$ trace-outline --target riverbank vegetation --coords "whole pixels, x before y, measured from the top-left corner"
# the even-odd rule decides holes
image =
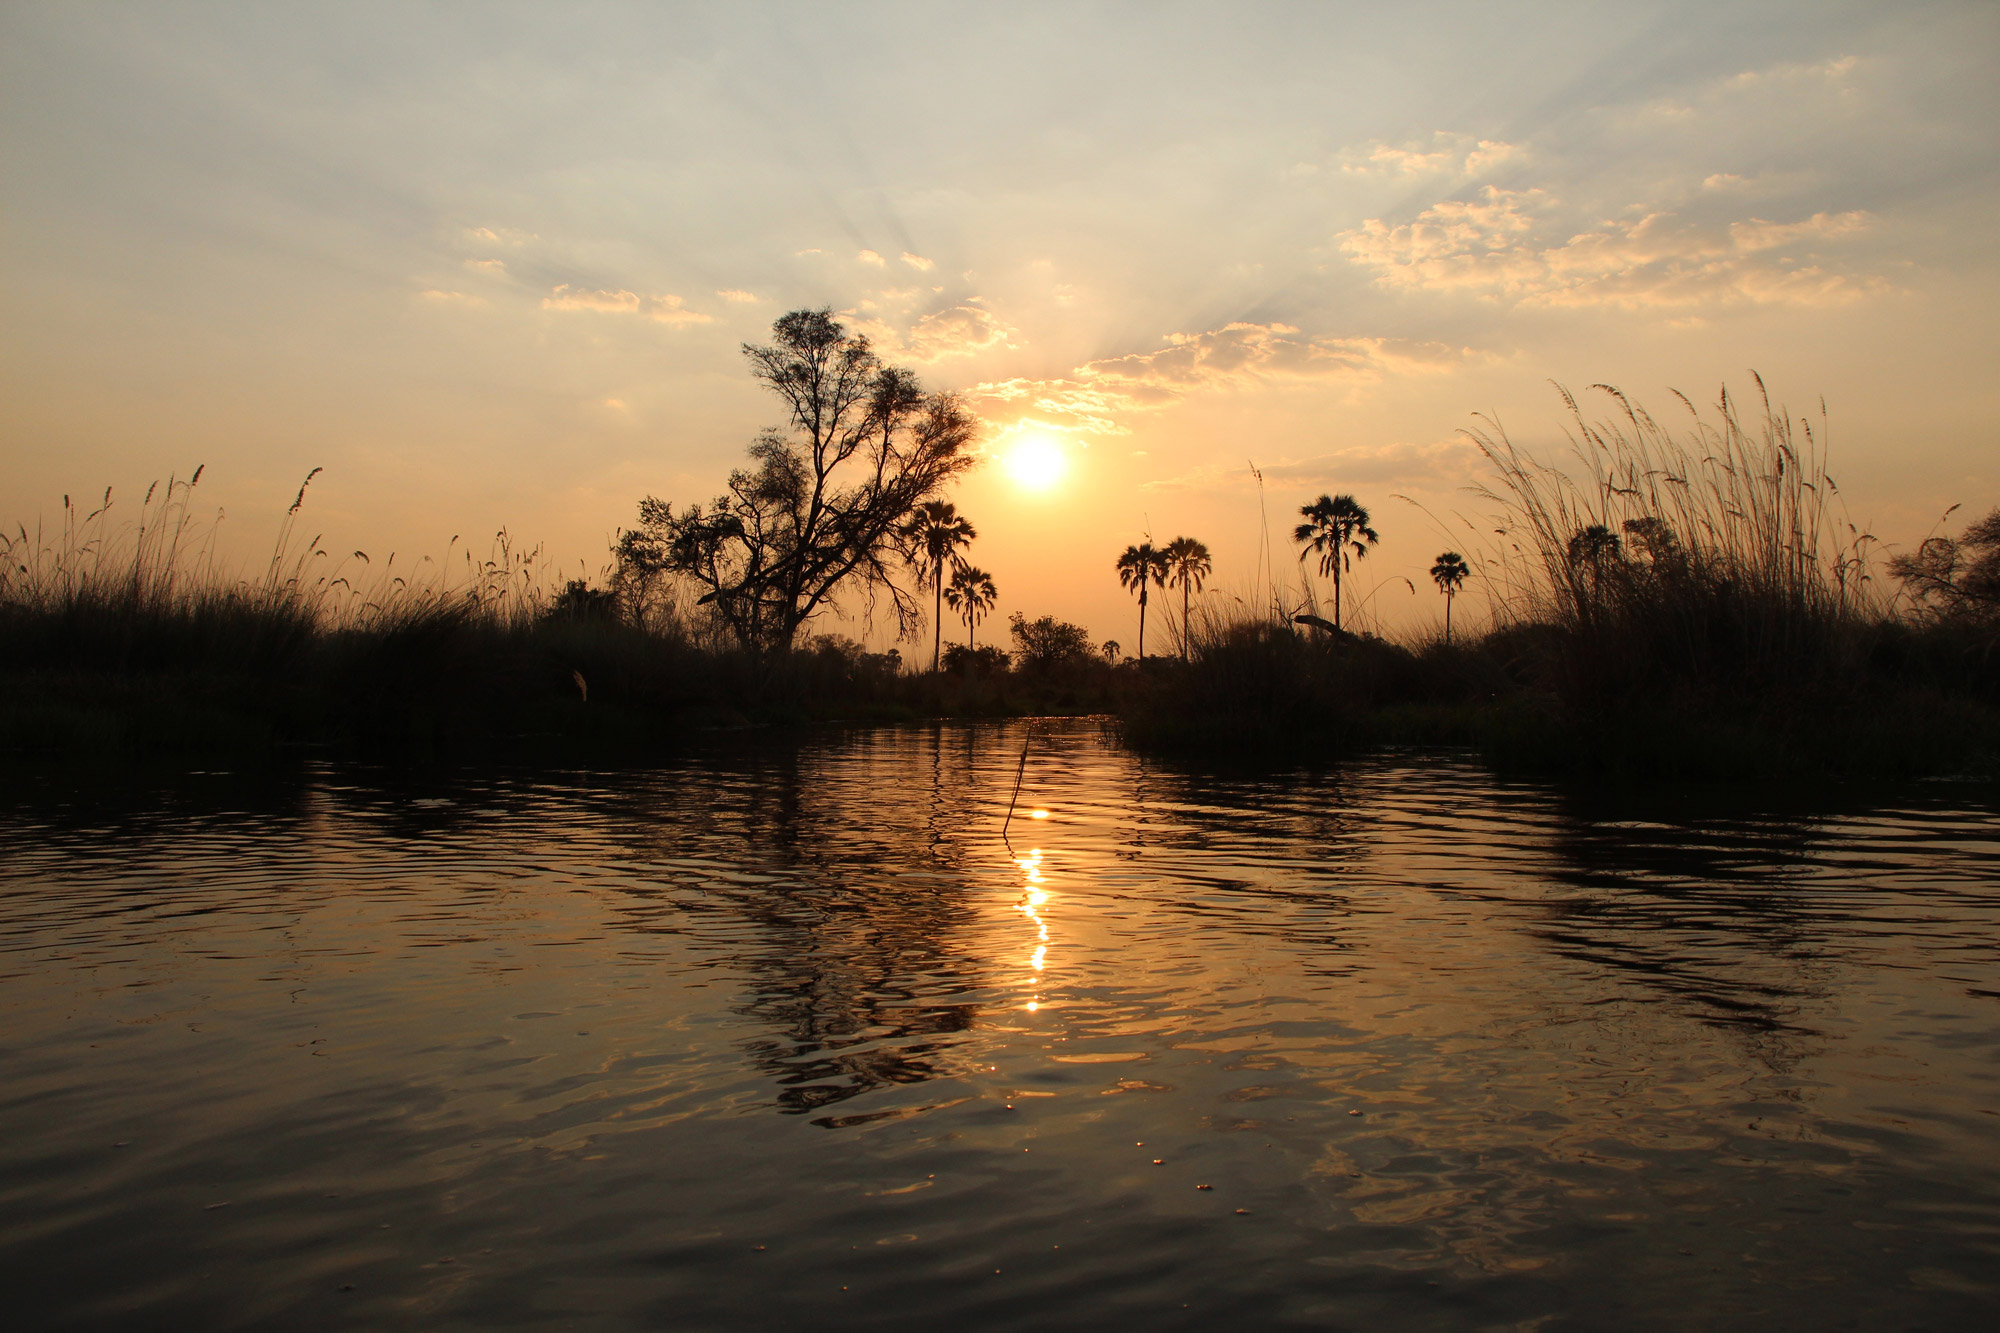
[[[1726,394],[1706,418],[1683,398],[1688,424],[1671,429],[1614,390],[1604,389],[1612,408],[1596,421],[1568,394],[1573,455],[1561,465],[1525,456],[1494,423],[1472,433],[1494,477],[1480,497],[1493,511],[1491,554],[1474,567],[1447,550],[1431,571],[1449,605],[1470,582],[1483,584],[1491,620],[1484,633],[1395,643],[1338,629],[1310,612],[1284,619],[1237,610],[1194,621],[1184,671],[1164,677],[1133,711],[1131,733],[1144,743],[1183,748],[1335,749],[1387,741],[1472,743],[1502,765],[1651,777],[1926,773],[1992,765],[2000,728],[2000,512],[1879,568],[1871,538],[1845,522],[1819,430],[1761,399],[1749,415]],[[1310,553],[1363,555],[1368,516],[1345,496],[1307,507],[1299,535]]]
[[[1601,421],[1570,398],[1572,457],[1554,462],[1527,456],[1494,424],[1474,433],[1492,475],[1473,519],[1430,569],[1445,611],[1470,597],[1485,617],[1395,641],[1373,632],[1351,585],[1322,618],[1310,574],[1337,589],[1376,542],[1375,519],[1352,495],[1324,496],[1300,510],[1301,584],[1247,601],[1202,591],[1213,561],[1197,539],[1133,546],[1105,568],[1136,594],[1141,618],[1152,586],[1180,593],[1163,617],[1168,649],[1134,660],[1054,617],[1011,617],[1005,647],[978,639],[998,584],[964,557],[977,532],[939,493],[968,439],[959,409],[859,356],[841,329],[806,321],[771,375],[802,381],[822,357],[857,417],[818,445],[766,436],[720,506],[683,510],[652,500],[596,581],[559,577],[501,533],[483,557],[453,543],[445,559],[401,568],[300,538],[303,485],[260,575],[226,577],[196,503],[201,473],[150,490],[129,522],[109,495],[88,512],[66,500],[58,531],[15,530],[0,571],[0,747],[86,753],[276,753],[299,747],[444,753],[529,749],[641,757],[703,728],[1086,713],[1117,713],[1135,745],[1171,751],[1318,760],[1380,743],[1475,745],[1501,766],[1657,778],[1811,773],[1908,775],[1990,767],[2000,743],[2000,511],[1886,561],[1845,521],[1818,431],[1762,400],[1747,414],[1731,398],[1671,429],[1615,392]],[[827,630],[839,550],[916,648],[911,660]],[[814,484],[815,469],[842,451],[890,479],[895,457],[928,458],[932,479],[890,503],[876,482]],[[812,494],[849,517],[814,528]]]

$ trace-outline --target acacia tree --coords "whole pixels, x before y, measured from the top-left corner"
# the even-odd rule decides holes
[[[1010,616],[1010,630],[1016,646],[1014,653],[1017,665],[1023,670],[1032,673],[1046,673],[1058,671],[1089,659],[1093,651],[1087,631],[1081,627],[1046,615],[1030,623],[1020,611]]]
[[[1913,553],[1892,558],[1889,569],[1919,606],[1948,617],[1986,618],[2000,615],[2000,507],[1967,527],[1960,537],[1931,536]]]
[[[725,493],[708,506],[695,503],[682,510],[649,495],[639,506],[639,526],[620,535],[617,552],[621,565],[684,576],[706,590],[697,603],[711,608],[741,644],[757,651],[789,648],[803,625],[828,607],[838,592],[859,587],[873,604],[885,598],[905,635],[921,621],[920,606],[895,575],[907,563],[901,537],[911,515],[975,463],[968,451],[977,424],[953,394],[926,394],[912,373],[882,365],[865,336],[852,334],[825,309],[794,311],[775,321],[771,345],[742,347],[754,377],[782,398],[790,414],[786,428],[765,430],[748,450],[755,466],[730,473]]]
[[[1293,539],[1302,545],[1301,560],[1310,554],[1319,553],[1321,577],[1331,575],[1334,589],[1334,629],[1341,629],[1341,598],[1342,574],[1350,565],[1350,558],[1365,558],[1369,546],[1379,543],[1379,535],[1370,526],[1370,514],[1350,495],[1329,496],[1324,494],[1314,502],[1301,508],[1300,515],[1307,521],[1296,526]]]
[[[1172,540],[1165,549],[1166,586],[1178,586],[1183,594],[1183,614],[1181,635],[1183,660],[1187,658],[1189,632],[1190,592],[1201,590],[1206,577],[1213,571],[1209,549],[1199,540],[1183,536]]]
[[[1449,645],[1451,636],[1451,612],[1456,593],[1469,573],[1470,568],[1459,553],[1447,551],[1438,556],[1430,571],[1431,576],[1447,599],[1445,622],[1445,643]]]
[[[934,672],[941,664],[941,632],[943,603],[949,596],[943,571],[948,560],[954,567],[953,583],[964,562],[958,553],[976,538],[977,534],[970,522],[958,515],[954,505],[947,501],[933,500],[919,505],[905,527],[903,534],[909,559],[919,570],[919,587],[928,586],[934,590]]]
[[[1144,631],[1149,583],[1163,583],[1166,571],[1166,553],[1149,542],[1128,546],[1115,563],[1122,587],[1136,591],[1139,605],[1139,662],[1144,662]]]
[[[944,598],[968,626],[968,652],[975,648],[974,637],[977,621],[990,612],[997,598],[997,588],[992,578],[987,572],[961,562],[954,570],[949,585],[944,592]]]

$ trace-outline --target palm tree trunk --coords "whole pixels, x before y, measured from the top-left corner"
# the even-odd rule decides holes
[[[934,567],[935,605],[934,614],[934,659],[933,670],[934,674],[939,671],[941,662],[941,622],[942,600],[942,560],[938,560]]]
[[[1142,575],[1139,602],[1139,650],[1138,659],[1143,665],[1144,657],[1144,634],[1145,614],[1147,603],[1147,589]]]
[[[1341,562],[1337,552],[1332,569],[1334,585],[1334,623],[1336,631],[1341,628]]]
[[[1188,627],[1190,588],[1189,584],[1184,578],[1183,583],[1183,628],[1182,635],[1183,639],[1182,650],[1183,662],[1188,659],[1188,650],[1189,626]]]
[[[1451,640],[1451,614],[1453,598],[1453,594],[1447,590],[1447,611],[1445,623],[1445,642],[1448,647]]]

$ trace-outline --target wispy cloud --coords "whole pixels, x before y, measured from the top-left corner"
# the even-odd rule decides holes
[[[1860,65],[1859,57],[1848,55],[1826,61],[1813,63],[1780,62],[1762,69],[1741,72],[1726,80],[1726,85],[1733,88],[1749,88],[1763,85],[1805,82],[1824,84],[1840,84]]]
[[[651,298],[644,313],[654,321],[675,326],[710,323],[713,317],[708,314],[687,309],[681,297],[669,294]]]
[[[1340,249],[1388,288],[1469,293],[1486,298],[1552,306],[1685,306],[1737,302],[1821,305],[1851,300],[1885,285],[1879,279],[1834,267],[1816,248],[1858,235],[1873,222],[1867,212],[1820,213],[1785,223],[1752,217],[1718,225],[1702,223],[1661,207],[1633,217],[1582,222],[1544,190],[1508,190],[1486,185],[1474,199],[1440,201],[1403,225],[1372,219],[1338,236]]]
[[[607,313],[638,313],[641,303],[639,296],[628,290],[594,290],[574,289],[568,284],[560,284],[541,303],[543,309],[573,311],[593,311]]]
[[[749,291],[741,289],[719,289],[715,295],[727,302],[734,304],[750,304],[759,302],[761,298]]]
[[[675,326],[710,323],[713,316],[686,308],[682,297],[670,294],[645,297],[628,290],[586,290],[560,284],[541,303],[542,308],[551,310],[643,315],[657,322]]]
[[[902,262],[920,271],[928,272],[935,268],[933,260],[905,251],[900,255]]]
[[[1361,387],[1394,376],[1440,372],[1462,363],[1467,350],[1431,342],[1378,338],[1306,337],[1289,325],[1238,322],[1201,333],[1169,335],[1164,349],[1088,362],[1064,378],[1010,380],[978,385],[971,393],[1000,409],[1029,413],[1065,428],[1099,434],[1122,434],[1129,430],[1120,417],[1172,405],[1196,394],[1239,391],[1287,384],[1346,383]]]
[[[1286,459],[1258,464],[1266,484],[1287,488],[1336,489],[1345,486],[1405,486],[1415,489],[1442,489],[1466,484],[1479,474],[1480,455],[1475,447],[1461,439],[1422,443],[1397,443],[1378,447],[1350,449],[1301,459]],[[1143,489],[1163,491],[1190,491],[1249,490],[1257,481],[1244,464],[1233,460],[1201,466],[1181,475],[1145,483]]]
[[[1848,55],[1819,63],[1779,62],[1757,69],[1714,78],[1680,96],[1658,98],[1642,105],[1641,114],[1676,122],[1706,114],[1726,113],[1741,114],[1747,97],[1753,104],[1759,99],[1775,98],[1795,106],[1810,104],[1800,99],[1831,99],[1834,105],[1858,106],[1859,85],[1854,76],[1864,63],[1857,57]]]
[[[866,334],[887,357],[928,365],[975,356],[989,351],[1017,347],[1018,331],[988,310],[975,296],[901,323],[884,315],[865,315],[850,322],[857,331]],[[906,298],[916,294],[912,292],[883,294]],[[880,303],[864,303],[879,311]]]
[[[503,246],[513,248],[522,246],[539,238],[535,233],[511,228],[483,226],[465,228],[462,234],[467,242],[486,247]]]
[[[872,250],[864,249],[858,252],[856,258],[861,263],[878,268],[885,267],[887,262],[882,255]]]
[[[1380,141],[1342,152],[1335,160],[1341,172],[1351,175],[1405,177],[1447,175],[1476,178],[1524,155],[1524,147],[1501,140],[1478,138],[1465,134],[1437,130],[1429,139],[1393,144]]]
[[[507,267],[505,261],[500,259],[486,259],[468,258],[465,262],[466,267],[473,270],[489,274],[505,274]]]

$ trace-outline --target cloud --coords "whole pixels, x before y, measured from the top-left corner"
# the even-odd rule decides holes
[[[1428,140],[1417,140],[1398,145],[1378,141],[1362,147],[1344,151],[1335,158],[1342,172],[1351,175],[1404,177],[1447,174],[1470,178],[1481,176],[1507,162],[1520,158],[1524,151],[1522,146],[1495,139],[1478,139],[1466,134],[1438,131]]]
[[[643,314],[654,321],[674,326],[712,322],[712,316],[685,308],[683,298],[672,294],[645,297],[628,290],[589,290],[572,288],[567,284],[560,284],[541,303],[543,309],[569,311],[586,311],[615,314]]]
[[[879,253],[866,249],[859,251],[856,257],[859,262],[876,267],[885,267],[887,262]]]
[[[1639,108],[1642,115],[1676,121],[1706,113],[1742,116],[1744,98],[1777,98],[1777,105],[1807,106],[1806,98],[1831,96],[1836,104],[1852,108],[1859,105],[1857,80],[1850,78],[1863,64],[1860,58],[1851,55],[1816,63],[1783,62],[1714,79],[1682,96],[1656,99]]]
[[[1391,377],[1441,371],[1462,363],[1468,351],[1437,343],[1378,338],[1306,337],[1289,325],[1236,322],[1202,333],[1168,335],[1164,349],[1089,362],[1062,379],[1013,379],[979,385],[970,393],[999,407],[1037,413],[1067,429],[1103,434],[1127,433],[1119,416],[1166,407],[1198,394],[1239,391],[1269,386],[1344,383],[1360,386]]]
[[[518,247],[539,238],[536,234],[515,229],[481,226],[464,229],[463,235],[467,241],[480,245]]]
[[[974,356],[991,350],[1015,347],[1018,331],[987,310],[976,296],[926,314],[900,328],[885,318],[871,317],[852,320],[853,329],[867,335],[887,359],[929,364]],[[908,292],[882,293],[883,297],[907,299],[916,296],[915,288]],[[864,309],[880,309],[876,302],[863,302]]]
[[[496,259],[476,259],[468,258],[465,262],[466,267],[474,270],[491,274],[505,274],[507,265],[504,260]]]
[[[637,313],[642,302],[637,294],[626,290],[591,290],[573,289],[567,284],[560,284],[541,303],[543,309],[577,311],[584,310],[611,313]]]
[[[676,295],[663,295],[652,298],[646,312],[649,318],[657,322],[675,326],[712,323],[711,315],[686,309],[682,298]]]
[[[430,303],[444,305],[477,306],[485,304],[481,298],[460,291],[437,289],[427,289],[418,293],[419,299]]]
[[[725,301],[734,304],[747,304],[756,303],[763,299],[746,290],[738,289],[719,289],[715,294]]]
[[[1858,56],[1849,55],[1817,63],[1781,62],[1760,70],[1744,71],[1726,80],[1725,86],[1739,89],[1779,83],[1840,83],[1860,65]]]
[[[905,251],[900,255],[902,262],[920,271],[928,272],[935,267],[934,262],[927,258]]]
[[[1332,490],[1345,487],[1398,485],[1426,489],[1447,488],[1466,484],[1478,476],[1481,456],[1475,446],[1460,438],[1423,444],[1401,443],[1369,448],[1357,448],[1301,459],[1258,464],[1266,485],[1283,488]],[[1256,477],[1240,462],[1206,465],[1179,476],[1146,483],[1142,489],[1162,491],[1192,491],[1247,490],[1256,486]]]
[[[1822,213],[1787,223],[1751,217],[1719,226],[1694,221],[1661,207],[1633,217],[1582,223],[1543,190],[1514,191],[1486,185],[1473,200],[1447,200],[1426,208],[1415,220],[1396,226],[1374,218],[1338,236],[1340,249],[1387,288],[1468,293],[1489,299],[1548,306],[1689,306],[1736,302],[1822,305],[1851,300],[1882,287],[1880,280],[1829,269],[1813,247],[1857,236],[1873,223],[1866,212]]]

